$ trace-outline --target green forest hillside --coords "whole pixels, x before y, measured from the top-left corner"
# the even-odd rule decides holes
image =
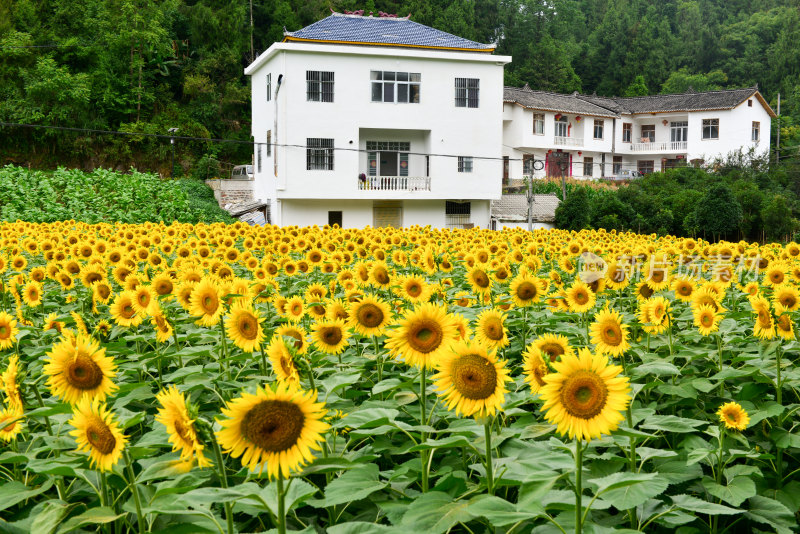
[[[173,126],[186,136],[249,140],[250,128],[250,90],[243,69],[253,57],[283,36],[283,28],[293,31],[328,15],[331,9],[411,14],[413,20],[478,41],[498,43],[497,52],[514,56],[506,71],[506,83],[554,91],[580,91],[602,95],[639,94],[751,86],[756,84],[774,106],[778,92],[782,93],[782,153],[793,154],[800,143],[800,37],[798,0],[540,0],[436,0],[388,1],[253,0],[252,7],[248,1],[189,0],[0,0],[0,121],[92,129],[165,134]],[[56,166],[136,168],[170,173],[170,141],[138,136],[111,136],[85,132],[49,131],[4,127],[0,128],[0,163],[30,164],[37,167]],[[250,161],[249,145],[181,141],[177,143],[178,167],[188,169],[205,154],[201,173],[226,173],[226,165]]]

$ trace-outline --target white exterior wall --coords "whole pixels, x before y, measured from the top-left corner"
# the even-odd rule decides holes
[[[510,221],[506,221],[498,220],[496,230],[511,229],[517,229],[527,230],[528,226],[527,222]],[[533,222],[532,226],[533,230],[549,230],[555,228],[554,223],[540,222]]]
[[[344,200],[284,199],[278,202],[282,226],[322,226],[328,224],[328,211],[342,211],[342,227],[347,228],[362,228],[373,225],[373,208],[387,203],[384,201],[379,201],[348,199]],[[446,228],[445,200],[407,200],[398,203],[402,214],[402,226],[407,227],[416,225],[423,226],[429,225],[434,228]],[[471,221],[475,227],[489,228],[489,216],[490,200],[472,200],[471,205]]]
[[[436,220],[417,217],[410,201],[465,199],[486,201],[488,222],[488,201],[501,196],[503,67],[511,58],[488,54],[392,48],[288,43],[275,43],[244,72],[252,76],[253,137],[256,142],[265,141],[267,130],[272,130],[273,142],[284,146],[274,147],[273,158],[262,157],[262,169],[255,168],[255,197],[263,199],[404,200],[404,224],[439,224]],[[413,152],[473,156],[472,173],[458,172],[458,161],[456,157],[431,156],[429,163],[430,190],[393,191],[359,190],[358,176],[367,170],[366,141],[410,141],[409,177],[425,176],[424,156],[414,156]],[[370,74],[372,70],[421,73],[420,103],[394,103],[372,102]],[[308,138],[334,139],[334,170],[306,170],[306,146]],[[306,97],[306,71],[334,71],[334,102],[307,102]],[[454,83],[456,77],[479,78],[479,108],[456,108]],[[295,224],[299,217],[284,204],[281,209],[273,209],[276,224]],[[278,135],[274,133],[275,103],[274,92],[280,73],[283,79],[278,97]],[[266,76],[272,74],[273,101],[266,102]],[[278,159],[276,178],[273,165],[275,155]],[[433,211],[419,208],[428,217]]]

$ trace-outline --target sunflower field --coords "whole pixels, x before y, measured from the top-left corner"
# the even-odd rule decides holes
[[[599,231],[521,231],[248,227],[242,224],[93,224],[71,222],[0,224],[0,531],[9,533],[124,532],[216,533],[291,532],[346,534],[399,533],[580,533],[633,532],[720,533],[797,532],[800,497],[800,373],[795,325],[800,305],[800,245],[717,242]]]

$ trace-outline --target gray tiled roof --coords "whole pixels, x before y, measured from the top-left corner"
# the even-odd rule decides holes
[[[375,45],[430,47],[464,50],[477,50],[489,52],[495,49],[495,45],[479,43],[450,34],[412,21],[407,18],[362,16],[362,15],[334,13],[327,17],[295,32],[285,32],[285,40],[308,40],[318,42],[326,41]]]
[[[559,112],[608,117],[615,117],[616,113],[580,98],[577,93],[565,94],[531,90],[527,85],[522,88],[504,87],[504,102],[516,103],[526,108]]]
[[[505,87],[504,92],[504,102],[517,102],[527,108],[578,114],[602,116],[617,116],[621,114],[630,114],[668,112],[681,112],[726,109],[731,109],[757,94],[760,99],[757,87],[703,92],[689,92],[678,94],[655,95],[638,97],[605,97],[594,95],[586,95],[577,93],[565,94],[552,93],[532,90],[527,85],[522,88]],[[770,114],[774,115],[773,110],[764,102]]]
[[[527,200],[525,194],[503,194],[500,200],[495,200],[491,202],[491,216],[499,220],[508,221],[527,221]],[[533,222],[553,222],[555,217],[555,211],[560,202],[556,195],[548,194],[542,194],[538,195],[534,195],[534,201],[532,206]]]

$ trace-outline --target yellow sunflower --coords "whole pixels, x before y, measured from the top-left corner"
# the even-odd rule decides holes
[[[305,305],[301,296],[292,296],[287,301],[284,309],[285,311],[284,316],[290,321],[296,323],[302,320],[306,313]]]
[[[716,413],[719,417],[720,422],[724,423],[726,429],[742,431],[746,429],[750,420],[749,416],[742,406],[735,402],[729,402],[720,406],[720,407]]]
[[[775,331],[777,335],[784,339],[789,340],[795,339],[794,326],[794,322],[788,309],[778,302],[774,304],[776,320],[775,321]]]
[[[788,284],[782,284],[773,288],[773,303],[780,303],[787,311],[795,311],[800,309],[800,290],[798,290],[797,286]]]
[[[102,471],[111,471],[114,465],[119,461],[127,439],[123,434],[112,414],[98,397],[93,400],[88,397],[85,397],[73,407],[73,416],[69,423],[76,429],[70,432],[78,444],[77,451],[89,451],[90,465]]]
[[[679,277],[674,279],[671,286],[676,298],[684,302],[689,302],[692,300],[692,296],[696,286],[694,281],[687,277]]]
[[[644,330],[649,333],[654,334],[658,334],[664,332],[669,324],[670,316],[669,317],[670,304],[668,300],[663,297],[659,296],[650,299],[640,304],[639,320]]]
[[[546,283],[539,278],[531,275],[526,271],[523,271],[513,279],[509,287],[509,292],[516,306],[526,306],[539,301],[544,296]]]
[[[22,299],[27,306],[34,307],[40,305],[42,301],[42,286],[38,281],[31,280],[24,286],[22,294]]]
[[[396,322],[396,327],[389,333],[385,345],[390,351],[393,357],[403,360],[408,365],[423,368],[432,368],[439,357],[459,335],[455,322],[447,313],[445,307],[431,303],[425,303],[408,312]]]
[[[0,390],[5,391],[6,401],[9,408],[14,411],[21,413],[23,410],[23,400],[18,385],[19,363],[19,358],[17,354],[10,356],[7,368],[0,376]]]
[[[769,303],[762,295],[755,297],[750,297],[750,303],[756,316],[756,320],[754,326],[754,335],[761,339],[771,339],[775,337],[775,327]]]
[[[586,283],[580,280],[576,280],[566,291],[566,301],[569,307],[570,311],[578,313],[586,312],[590,310],[594,307],[596,300],[595,294],[594,294]]]
[[[275,331],[275,336],[288,337],[292,338],[293,347],[296,354],[301,355],[307,352],[309,344],[307,340],[308,336],[307,332],[300,326],[295,325],[280,325]]]
[[[317,322],[312,325],[312,331],[311,336],[314,343],[317,348],[322,351],[329,354],[339,354],[347,347],[350,334],[343,320],[326,321]]]
[[[245,301],[238,301],[231,307],[229,315],[225,318],[225,324],[227,335],[233,342],[238,347],[246,352],[252,352],[258,349],[264,338],[264,334],[261,325],[261,317],[259,311],[254,308],[251,304]]]
[[[0,440],[7,442],[9,442],[16,439],[16,436],[20,434],[24,427],[24,416],[21,410],[18,410],[14,408],[5,408],[0,411]]]
[[[480,294],[488,293],[491,289],[493,282],[484,268],[480,266],[474,266],[467,273],[467,280],[475,293]]]
[[[4,350],[12,347],[16,341],[16,337],[20,331],[17,327],[17,322],[11,315],[6,312],[0,312],[0,350]]]
[[[718,331],[719,325],[724,315],[716,312],[710,305],[700,305],[700,306],[693,308],[694,324],[702,336],[707,336],[714,332]]]
[[[143,317],[155,313],[158,307],[158,303],[150,286],[144,284],[138,285],[133,291],[133,307],[137,314]]]
[[[543,357],[541,352],[534,342],[528,346],[523,354],[523,372],[525,375],[525,379],[529,384],[532,393],[538,393],[542,387],[546,385],[544,378],[549,372],[548,364]]]
[[[295,388],[300,388],[300,377],[291,354],[287,347],[284,339],[281,336],[275,335],[267,347],[266,352],[276,376],[280,383]]]
[[[87,335],[79,334],[75,336],[66,336],[47,353],[47,359],[42,371],[48,376],[48,385],[52,394],[71,404],[76,404],[83,398],[103,400],[118,388],[112,381],[116,374],[116,365],[111,357],[106,356],[105,349],[100,347],[98,342]]]
[[[114,321],[119,325],[124,327],[137,326],[143,321],[142,315],[136,313],[134,306],[134,296],[132,292],[128,291],[124,291],[117,294],[110,307],[109,311]]]
[[[486,345],[490,348],[497,349],[507,346],[509,342],[505,325],[506,314],[496,309],[487,309],[480,313],[477,318],[477,325],[475,329],[475,337],[478,342]]]
[[[382,335],[385,328],[391,321],[391,310],[388,304],[375,296],[369,295],[365,295],[361,300],[351,303],[349,307],[348,320],[348,325],[357,333],[364,336],[377,336]]]
[[[594,316],[595,321],[590,326],[591,343],[595,344],[595,349],[598,354],[607,354],[618,357],[624,354],[624,352],[630,348],[628,341],[628,326],[623,323],[622,315],[618,312],[605,308]]]
[[[432,288],[427,282],[424,277],[415,275],[407,275],[399,277],[397,281],[394,290],[395,294],[414,303],[425,302],[429,300],[432,293]]]
[[[549,362],[554,362],[559,359],[564,355],[574,355],[574,350],[565,336],[558,334],[544,334],[533,342],[536,348],[545,356],[549,358]]]
[[[208,327],[217,325],[224,310],[219,288],[210,278],[204,278],[194,286],[189,297],[189,313],[196,317],[200,317],[197,322],[198,325]]]
[[[173,330],[172,326],[160,310],[152,315],[151,316],[151,323],[155,330],[157,343],[165,343],[173,336]]]
[[[607,357],[593,354],[587,349],[580,349],[579,355],[562,356],[561,360],[552,364],[555,371],[544,376],[545,385],[538,391],[544,403],[542,409],[545,419],[557,426],[557,430],[560,434],[581,440],[589,440],[613,432],[625,418],[623,414],[631,400],[628,378],[620,375],[622,368],[615,365],[609,365]]]
[[[171,385],[168,389],[164,389],[156,395],[156,399],[161,405],[154,419],[164,425],[169,436],[169,441],[173,446],[173,451],[180,451],[181,461],[190,462],[196,457],[197,463],[200,468],[211,466],[211,462],[203,454],[204,446],[200,441],[194,426],[194,421],[190,416],[184,394],[179,391],[176,386]]]
[[[432,377],[437,393],[442,396],[449,410],[455,409],[456,414],[468,417],[483,418],[493,415],[502,408],[507,391],[505,385],[510,379],[504,361],[498,360],[494,351],[479,343],[457,342],[449,351],[445,351],[437,361],[438,373]]]
[[[322,421],[326,411],[323,403],[316,403],[317,392],[308,392],[279,385],[275,390],[259,388],[255,394],[243,393],[241,397],[232,400],[222,412],[228,419],[218,420],[222,428],[217,434],[220,444],[224,451],[235,458],[242,456],[242,463],[252,471],[264,472],[265,463],[269,478],[287,477],[313,459],[312,450],[320,450],[319,442],[323,439],[322,434],[329,429],[329,425]]]

